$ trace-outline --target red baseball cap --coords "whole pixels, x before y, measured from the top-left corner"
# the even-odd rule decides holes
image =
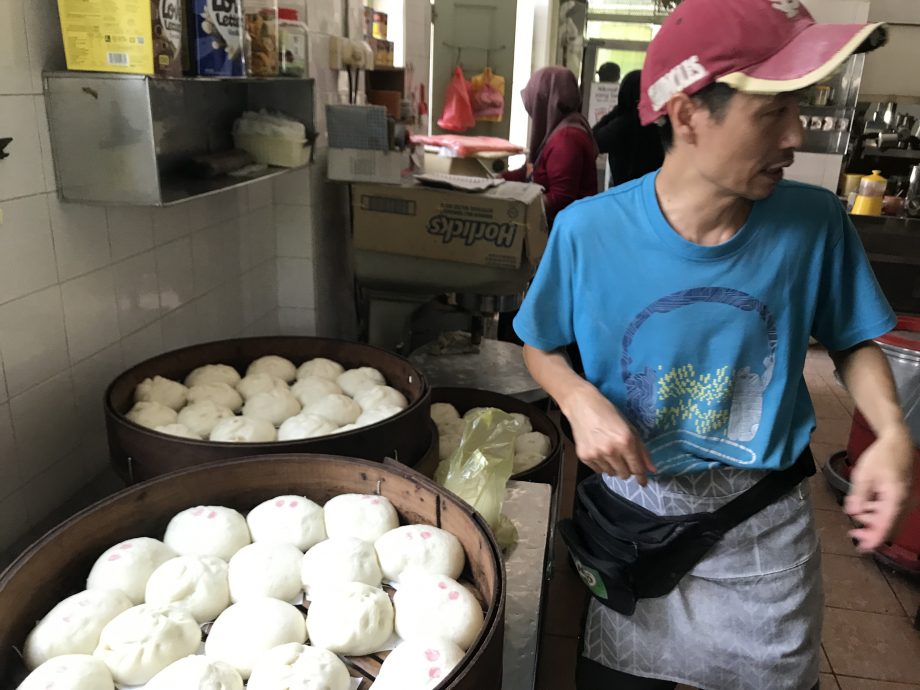
[[[684,0],[666,20],[649,46],[641,78],[640,119],[647,126],[665,115],[665,107],[671,97],[681,92],[691,95],[714,82],[724,83],[746,93],[759,94],[775,94],[800,90],[825,79],[852,54],[873,50],[887,42],[887,30],[883,24],[817,24],[800,0]]]

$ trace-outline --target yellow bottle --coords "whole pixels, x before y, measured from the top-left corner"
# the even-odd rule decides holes
[[[864,176],[860,182],[856,199],[851,213],[855,215],[874,216],[880,216],[882,212],[883,202],[887,185],[887,181],[878,170],[873,170],[872,175]]]

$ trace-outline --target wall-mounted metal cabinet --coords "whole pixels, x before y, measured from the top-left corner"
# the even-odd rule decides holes
[[[92,203],[157,206],[173,204],[288,172],[288,168],[270,168],[245,177],[193,178],[186,173],[186,164],[193,155],[232,149],[232,123],[246,110],[267,109],[284,113],[304,123],[312,132],[314,120],[314,90],[312,79],[235,79],[191,78],[167,79],[127,75],[64,72],[45,74],[45,87],[53,156],[59,190],[63,200]]]

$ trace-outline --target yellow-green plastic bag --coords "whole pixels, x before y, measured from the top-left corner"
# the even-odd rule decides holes
[[[440,463],[435,474],[436,482],[464,500],[480,513],[492,528],[500,545],[505,549],[517,542],[517,532],[512,522],[501,513],[508,480],[513,472],[514,440],[522,432],[521,424],[510,415],[495,408],[486,408],[467,422],[458,449],[447,459]]]

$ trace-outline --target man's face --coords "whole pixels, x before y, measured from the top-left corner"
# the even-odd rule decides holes
[[[702,176],[725,191],[752,201],[767,198],[783,178],[783,169],[793,163],[794,153],[802,144],[802,127],[799,118],[798,100],[796,94],[783,94],[776,96],[761,96],[736,93],[729,101],[721,117],[715,117],[704,107],[700,107],[693,115],[696,136],[692,160]]]

